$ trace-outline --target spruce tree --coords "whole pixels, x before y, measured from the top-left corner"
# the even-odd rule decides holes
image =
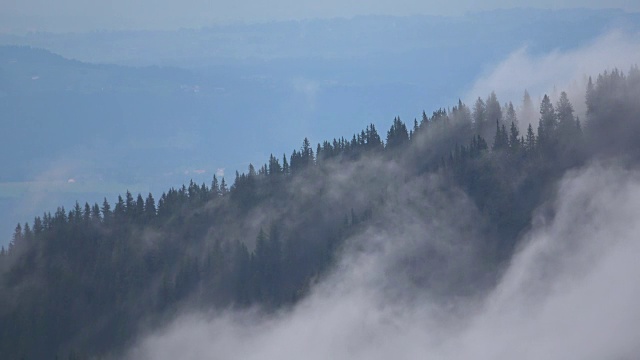
[[[540,106],[540,115],[538,131],[538,138],[537,142],[540,148],[549,150],[553,146],[553,142],[556,136],[557,126],[557,117],[553,106],[549,97],[545,94]]]
[[[112,213],[110,205],[108,201],[105,196],[103,201],[102,210],[101,208],[102,213],[102,217],[104,222],[106,223],[110,221],[112,216]]]
[[[487,124],[486,110],[486,106],[483,100],[479,96],[475,103],[473,110],[473,115],[474,129],[476,134],[484,137],[486,132]]]
[[[213,198],[217,198],[220,194],[219,182],[215,174],[214,173],[210,190]]]
[[[512,153],[515,153],[519,151],[520,147],[519,131],[515,123],[511,122],[510,132],[509,137],[509,146]]]
[[[395,117],[392,125],[387,133],[386,148],[395,148],[399,147],[409,141],[409,134],[406,125],[401,121],[399,117]]]
[[[101,213],[99,205],[97,203],[94,203],[93,207],[92,205],[92,212],[91,217],[93,222],[99,223],[101,220]]]
[[[516,112],[512,102],[510,102],[506,105],[505,114],[505,123],[508,124],[515,124],[515,128],[519,128],[519,124]]]
[[[135,208],[135,210],[133,215],[135,219],[140,219],[142,218],[144,213],[145,213],[145,203],[143,198],[139,192],[136,199]]]
[[[83,219],[84,223],[87,224],[90,222],[91,218],[91,206],[87,203],[89,202],[85,202],[84,208]]]
[[[156,215],[157,211],[155,203],[155,199],[151,193],[149,193],[145,201],[144,206],[144,210],[145,218],[148,220],[153,219]]]
[[[535,151],[536,147],[536,136],[533,130],[533,128],[531,124],[529,124],[527,130],[527,132],[525,142],[526,150],[528,153],[532,153]]]
[[[487,121],[492,122],[496,121],[501,124],[503,123],[503,119],[501,107],[496,95],[492,90],[486,101],[486,113],[485,118],[486,116]]]
[[[220,192],[223,197],[229,193],[229,189],[228,188],[224,177],[223,177],[220,184]]]
[[[576,121],[573,114],[574,110],[573,107],[569,101],[566,92],[563,91],[561,94],[556,106],[556,115],[558,122],[558,136],[561,142],[570,142],[575,135],[577,131],[576,125]]]
[[[529,94],[526,89],[523,96],[522,105],[520,109],[519,117],[520,121],[524,124],[533,124],[536,119],[536,112],[533,103]]]

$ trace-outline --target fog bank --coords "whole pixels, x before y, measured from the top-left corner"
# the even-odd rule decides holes
[[[589,76],[596,76],[604,70],[620,69],[625,72],[633,65],[640,63],[640,36],[621,30],[613,30],[581,46],[571,49],[558,49],[544,54],[534,54],[525,46],[513,52],[505,59],[479,77],[470,87],[466,97],[468,104],[472,104],[477,94],[488,94],[494,90],[501,102],[511,101],[516,105],[521,104],[524,90],[528,90],[534,103],[538,106],[544,94],[548,94],[555,104],[561,92],[566,90],[578,116],[584,119],[586,109],[584,96]],[[526,129],[528,122],[520,123],[520,130]],[[533,127],[537,127],[537,117]]]
[[[461,232],[465,222],[472,223],[476,214],[455,213],[467,202],[461,193],[447,199],[426,199],[439,207],[446,200],[450,204],[431,218],[395,212],[393,203],[383,216],[394,216],[397,225],[378,229],[375,225],[350,240],[336,269],[314,287],[309,296],[293,308],[274,315],[261,314],[259,310],[218,314],[191,313],[180,317],[169,326],[145,338],[128,354],[131,359],[276,359],[413,359],[419,357],[431,359],[580,359],[631,358],[640,351],[640,335],[635,331],[640,315],[637,305],[640,301],[640,267],[637,263],[640,245],[636,234],[640,233],[640,173],[609,165],[596,164],[567,174],[558,186],[558,194],[535,219],[532,230],[525,234],[522,248],[513,259],[498,285],[485,295],[449,296],[445,302],[428,287],[416,286],[407,268],[398,265],[407,259],[406,255],[426,246],[441,254],[448,269],[442,279],[450,279],[471,270],[469,257],[475,255],[469,238],[448,243],[458,235],[473,237],[473,231]],[[410,200],[401,196],[392,196],[398,205]]]

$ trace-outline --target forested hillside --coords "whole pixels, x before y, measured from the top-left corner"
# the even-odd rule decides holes
[[[307,139],[289,155],[272,155],[265,165],[250,168],[232,180],[213,177],[211,183],[187,185],[158,194],[133,194],[129,192],[99,204],[77,203],[73,209],[62,208],[16,226],[11,246],[0,253],[0,352],[2,359],[117,358],[147,330],[162,326],[187,308],[214,311],[258,307],[267,312],[285,309],[304,297],[324,275],[341,269],[334,266],[345,248],[359,250],[353,237],[366,237],[367,229],[399,226],[397,220],[384,214],[410,212],[432,227],[444,226],[429,218],[433,211],[447,212],[450,194],[463,194],[466,210],[474,215],[472,224],[464,221],[465,214],[457,214],[463,242],[473,242],[474,252],[467,273],[448,268],[446,257],[428,244],[399,261],[413,286],[431,289],[436,296],[472,296],[491,288],[518,247],[520,235],[530,227],[535,213],[544,213],[544,203],[556,190],[557,181],[568,171],[593,161],[622,161],[623,166],[635,166],[640,156],[640,71],[634,66],[627,74],[615,69],[590,80],[585,95],[587,119],[577,118],[565,92],[555,101],[544,95],[535,124],[523,126],[512,103],[501,105],[494,93],[470,106],[461,102],[450,108],[443,108],[408,123],[396,117],[388,131],[380,132],[373,124],[349,138],[340,137],[314,145]],[[527,93],[524,106],[534,107]],[[439,198],[427,203],[420,200],[425,197]]]

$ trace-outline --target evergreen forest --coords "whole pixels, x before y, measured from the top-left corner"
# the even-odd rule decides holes
[[[555,100],[545,94],[537,105],[525,91],[522,104],[501,104],[495,93],[477,99],[473,104],[458,103],[408,121],[396,117],[388,129],[381,130],[372,124],[350,137],[340,137],[313,144],[305,137],[300,147],[289,154],[271,155],[264,165],[252,165],[243,173],[237,172],[233,178],[213,177],[210,183],[191,183],[156,194],[135,194],[124,189],[120,197],[93,204],[78,201],[71,209],[62,207],[17,225],[10,244],[0,251],[0,359],[84,359],[119,358],[146,332],[164,325],[189,308],[213,313],[227,309],[258,309],[266,313],[284,311],[304,299],[318,282],[330,272],[338,271],[345,250],[360,251],[354,238],[367,239],[368,229],[398,226],[395,219],[385,214],[409,212],[428,223],[433,211],[447,212],[447,198],[464,197],[466,210],[474,215],[475,223],[461,230],[477,250],[473,271],[463,274],[446,273],[446,259],[428,246],[402,260],[413,286],[432,289],[439,296],[473,296],[495,285],[536,216],[554,217],[554,213],[544,213],[545,203],[557,190],[558,181],[569,171],[597,161],[617,161],[624,167],[637,167],[640,158],[640,71],[636,65],[628,71],[610,70],[588,80],[583,104],[572,104],[564,91]],[[573,105],[586,106],[586,116],[578,118]],[[517,115],[530,113],[531,123]],[[446,284],[439,280],[442,271],[447,278]]]

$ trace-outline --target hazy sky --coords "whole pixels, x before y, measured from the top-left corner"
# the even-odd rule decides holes
[[[103,1],[71,0],[0,0],[0,31],[22,32],[26,30],[53,31],[77,31],[107,29],[173,29],[181,27],[199,27],[213,24],[243,21],[248,22],[325,17],[347,17],[370,14],[402,15],[413,14],[448,15],[462,14],[466,12],[518,7],[555,8],[553,9],[582,7],[591,8],[618,8],[633,12],[640,11],[640,1],[634,0],[540,0],[536,1],[526,0],[487,0],[480,2],[473,0],[454,0],[445,2],[430,0],[398,0],[392,1],[370,0],[329,0],[317,1],[295,0],[275,0],[267,1],[255,0],[215,1],[207,0],[119,0]]]

